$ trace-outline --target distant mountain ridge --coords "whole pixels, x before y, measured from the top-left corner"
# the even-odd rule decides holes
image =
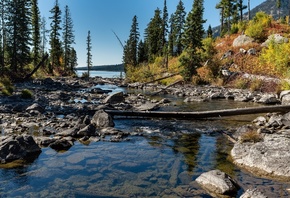
[[[122,64],[118,64],[114,65],[109,65],[93,66],[92,65],[91,70],[100,71],[109,71],[124,72],[124,65]],[[87,67],[77,67],[76,70],[87,70]]]
[[[281,0],[281,7],[282,8],[278,9],[276,3],[277,0],[266,0],[259,5],[253,8],[252,7],[250,12],[251,16],[251,20],[256,14],[256,13],[262,11],[269,15],[270,15],[276,20],[280,18],[278,17],[284,17],[289,15],[290,17],[290,5],[289,1],[285,1]],[[221,26],[218,26],[213,28],[214,36],[218,36],[219,35],[220,27]],[[244,17],[246,20],[248,16],[248,12],[244,13]],[[245,0],[244,2],[245,6],[247,2]]]

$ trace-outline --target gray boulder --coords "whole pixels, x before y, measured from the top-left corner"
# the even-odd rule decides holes
[[[246,142],[242,143],[240,142],[236,143],[231,151],[231,155],[234,163],[240,166],[245,168],[251,172],[258,175],[267,176],[275,178],[290,179],[290,139],[287,134],[284,130],[285,135],[276,133],[272,134],[264,134],[263,141],[254,143]]]
[[[263,193],[256,189],[247,189],[249,190],[245,190],[247,191],[241,195],[240,198],[269,198],[263,194]]]
[[[282,103],[280,101],[275,94],[265,94],[256,102],[266,104],[278,104]]]
[[[146,103],[140,105],[136,107],[135,106],[136,110],[142,111],[146,111],[157,110],[159,107],[159,105],[155,103],[150,102],[146,102]]]
[[[242,35],[238,36],[235,40],[234,38],[233,44],[233,47],[239,47],[250,44],[251,43],[255,40],[254,39],[246,35]]]
[[[123,92],[119,92],[112,94],[106,97],[103,101],[103,103],[115,104],[118,103],[124,102],[125,100]]]
[[[26,111],[30,113],[32,112],[36,112],[35,111],[40,113],[44,113],[45,111],[45,110],[42,106],[37,103],[35,103],[30,106],[26,108]]]
[[[114,127],[115,124],[114,124],[112,116],[107,113],[103,110],[100,110],[96,112],[93,117],[91,121],[91,124],[95,125],[95,127],[103,128],[106,127]]]
[[[0,138],[0,157],[1,163],[6,163],[11,162],[15,160],[24,160],[29,158],[33,156],[34,155],[39,155],[41,152],[41,148],[37,145],[32,136],[5,136]]]
[[[239,186],[230,176],[223,172],[219,170],[213,170],[208,172],[207,172],[200,175],[196,180],[197,183],[212,194],[223,195],[235,195],[240,187]]]
[[[281,92],[279,97],[281,101],[282,105],[289,105],[290,103],[290,90],[286,90]]]
[[[268,36],[268,38],[265,42],[261,44],[262,47],[266,47],[271,43],[269,42],[273,42],[277,44],[287,43],[289,40],[288,38],[284,37],[279,34],[275,34]]]

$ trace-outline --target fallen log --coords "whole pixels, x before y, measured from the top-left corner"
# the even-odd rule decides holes
[[[217,110],[206,111],[188,112],[176,112],[154,111],[135,111],[113,110],[104,110],[108,113],[112,115],[122,116],[131,117],[129,116],[138,117],[152,117],[169,118],[190,119],[201,119],[213,117],[218,117],[233,116],[237,115],[256,114],[262,113],[281,112],[286,112],[290,111],[290,105],[277,105],[273,106],[254,107],[246,108],[231,109]]]
[[[183,82],[183,80],[178,80],[180,81],[177,81],[167,86],[156,92],[151,95],[152,96],[154,96],[169,88],[170,87],[174,86],[175,85]]]

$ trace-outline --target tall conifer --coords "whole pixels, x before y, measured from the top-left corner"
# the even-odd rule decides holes
[[[32,0],[32,16],[31,20],[32,26],[32,41],[33,47],[32,51],[33,61],[34,66],[36,66],[38,63],[40,59],[40,52],[41,48],[40,46],[41,42],[40,29],[41,24],[40,19],[40,14],[38,6],[38,0]]]
[[[70,10],[68,6],[66,4],[65,8],[65,12],[63,20],[63,36],[64,54],[64,68],[67,69],[69,68],[69,64],[70,60],[69,61],[70,56],[70,52],[72,52],[71,47],[71,45],[75,43],[75,39],[73,27],[73,22],[71,16]],[[70,68],[71,72],[72,71],[71,69],[73,68]]]
[[[59,32],[61,29],[61,11],[59,5],[58,0],[56,0],[55,3],[54,7],[50,10],[50,13],[53,15],[50,17],[48,17],[52,20],[50,25],[51,27],[50,39],[49,44],[50,42],[50,50],[51,64],[49,70],[50,73],[53,74],[53,70],[57,67],[60,67],[61,65],[60,59],[61,59],[62,54],[62,50],[60,38],[60,32]]]
[[[88,78],[90,75],[90,69],[93,63],[92,62],[92,56],[91,49],[92,51],[91,36],[90,31],[88,31],[87,40],[86,39],[87,44],[86,42],[87,46],[87,68]]]
[[[182,40],[182,42],[184,46],[187,53],[187,55],[182,57],[181,60],[182,63],[184,68],[183,72],[183,76],[185,81],[190,81],[191,78],[193,74],[195,74],[197,68],[201,66],[201,56],[199,53],[199,49],[203,48],[202,47],[202,41],[204,33],[203,24],[205,21],[203,18],[204,7],[203,6],[203,0],[194,0],[193,6],[186,19],[186,21],[184,27],[184,32]]]

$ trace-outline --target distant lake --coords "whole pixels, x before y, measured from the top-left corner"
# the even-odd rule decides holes
[[[108,71],[101,71],[91,70],[90,73],[90,77],[94,77],[99,76],[103,78],[118,78],[122,77],[122,79],[125,75],[125,73],[124,72]],[[87,70],[76,70],[77,76],[81,77],[83,73],[87,72]]]

